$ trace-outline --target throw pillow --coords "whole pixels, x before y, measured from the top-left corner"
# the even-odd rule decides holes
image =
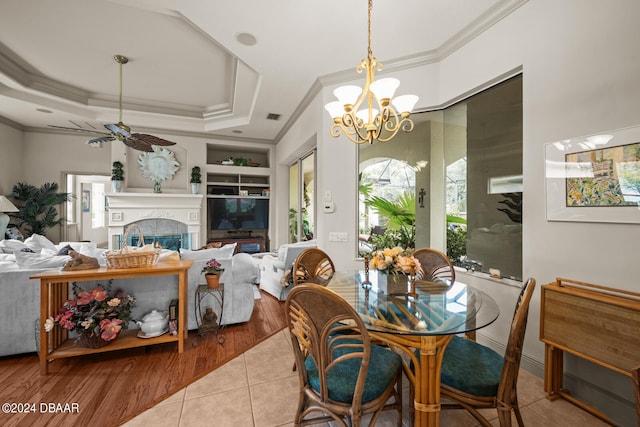
[[[61,248],[60,248],[56,254],[57,255],[69,255],[69,251],[75,250],[70,246],[72,245],[67,245]]]
[[[54,243],[49,240],[44,236],[36,234],[33,234],[24,241],[25,245],[26,245],[35,252],[39,253],[43,250],[52,251],[56,254],[58,249]]]
[[[15,240],[24,241],[24,237],[17,226],[15,225],[9,225],[6,230],[5,235],[7,239],[11,239]]]
[[[235,251],[236,243],[231,244],[227,244],[220,248],[215,248],[199,250],[193,251],[180,248],[180,255],[181,259],[203,260],[207,261],[211,259],[220,259],[231,258]]]
[[[0,250],[5,253],[12,253],[16,251],[19,251],[25,248],[29,248],[26,246],[24,242],[17,240],[13,240],[7,239],[5,240],[0,241]]]
[[[36,253],[22,252],[15,252],[16,262],[21,269],[33,269],[56,268],[61,267],[72,258],[69,256],[49,256]]]

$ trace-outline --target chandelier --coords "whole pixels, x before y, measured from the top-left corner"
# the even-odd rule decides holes
[[[330,129],[331,137],[338,137],[342,133],[348,137],[352,142],[359,144],[366,142],[373,144],[374,139],[380,142],[388,142],[395,136],[400,129],[406,132],[413,130],[413,121],[409,118],[411,111],[418,100],[417,95],[403,95],[392,98],[400,83],[398,79],[392,78],[385,78],[375,81],[374,77],[376,68],[379,72],[383,67],[372,54],[371,43],[371,14],[373,6],[373,0],[368,0],[368,51],[367,58],[362,60],[356,69],[357,73],[366,72],[364,88],[352,85],[338,87],[333,93],[339,99],[324,106],[335,122]],[[366,100],[366,108],[359,108]],[[377,104],[374,109],[374,97]]]

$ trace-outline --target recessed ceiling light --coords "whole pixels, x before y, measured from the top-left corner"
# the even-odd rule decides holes
[[[244,33],[237,33],[235,37],[237,41],[243,45],[247,46],[251,46],[256,45],[257,41],[256,37],[249,33],[248,33],[242,32]]]
[[[232,132],[237,134],[241,134],[243,132],[240,130],[232,130]]]
[[[38,108],[35,110],[42,113],[46,113],[49,114],[53,113],[52,111],[47,109],[42,108]]]

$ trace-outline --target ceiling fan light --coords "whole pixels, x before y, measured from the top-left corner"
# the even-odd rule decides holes
[[[338,99],[341,105],[354,105],[362,92],[362,90],[360,87],[353,85],[347,85],[336,88],[333,93]]]
[[[393,98],[392,103],[397,112],[402,113],[410,113],[413,109],[419,98],[415,95],[403,95]]]
[[[338,101],[335,101],[325,104],[325,108],[332,118],[337,118],[341,117],[344,113],[344,109],[343,104],[342,104]]]
[[[400,83],[398,79],[394,78],[384,78],[379,80],[374,81],[370,86],[370,90],[376,97],[380,101],[383,99],[389,99],[393,98],[393,96]]]

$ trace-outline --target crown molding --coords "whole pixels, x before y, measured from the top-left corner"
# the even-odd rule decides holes
[[[1,115],[0,116],[0,123],[4,124],[17,130],[21,131],[25,131],[25,127],[24,126],[5,117]]]
[[[498,3],[484,13],[436,49],[390,60],[385,61],[383,72],[392,72],[440,62],[448,56],[503,19],[529,0],[511,0]],[[320,76],[313,84],[294,112],[274,140],[278,143],[324,87],[340,84],[354,79],[352,68]],[[500,81],[505,79],[505,75],[513,75],[522,70],[520,66],[518,70],[512,70],[498,77]],[[491,83],[482,87],[489,87],[496,83],[494,78]],[[438,109],[438,105],[423,111]],[[442,105],[450,105],[453,101],[449,101]],[[472,91],[477,92],[478,87]]]

